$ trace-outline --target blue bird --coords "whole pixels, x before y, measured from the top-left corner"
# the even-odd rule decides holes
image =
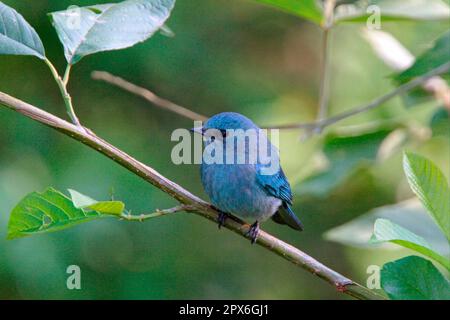
[[[256,240],[258,235],[260,222],[264,221],[270,218],[277,223],[287,225],[296,230],[303,230],[302,224],[292,210],[292,192],[288,181],[279,163],[278,151],[259,127],[246,117],[238,113],[225,112],[216,115],[207,120],[202,128],[195,128],[191,131],[203,134],[205,142],[205,150],[209,147],[213,156],[217,156],[215,162],[205,160],[205,152],[201,166],[201,180],[205,191],[213,204],[219,211],[219,229],[223,224],[228,215],[232,214],[244,219],[250,219],[254,221],[247,235],[251,238],[253,244]],[[252,143],[250,137],[245,137],[244,144],[239,145],[237,141],[238,135],[236,130],[247,132],[256,132],[257,143]],[[268,163],[263,161],[259,155],[261,148],[265,148],[272,162]],[[278,164],[274,171],[270,173],[269,166],[274,163]],[[258,155],[256,160],[251,161],[252,153],[256,151]],[[230,151],[233,151],[232,157],[226,158]],[[231,142],[235,148],[226,148]],[[239,156],[246,161],[238,162]]]

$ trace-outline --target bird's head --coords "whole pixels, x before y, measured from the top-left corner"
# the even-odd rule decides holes
[[[206,146],[210,146],[215,147],[208,151],[207,156],[211,150],[211,159],[216,157],[220,159],[225,158],[223,163],[230,164],[257,164],[266,170],[267,174],[273,174],[279,171],[279,164],[278,149],[269,141],[263,129],[262,130],[248,118],[238,113],[230,112],[225,112],[213,116],[205,122],[204,126],[192,129],[193,131],[202,135]],[[216,150],[223,150],[222,155],[216,155]]]
[[[251,129],[257,129],[258,127],[248,118],[238,113],[232,112],[224,112],[215,115],[206,121],[204,125],[204,129],[215,129],[220,130],[235,129],[233,130],[240,129],[246,130]]]
[[[212,132],[216,132],[218,131],[222,133],[225,138],[226,134],[226,130],[235,130],[240,129],[245,131],[251,129],[255,130],[259,130],[258,126],[253,123],[250,119],[238,113],[232,112],[224,112],[215,115],[210,118],[205,122],[203,127],[199,128],[195,128],[191,129],[192,131],[203,135],[207,135],[209,130]]]

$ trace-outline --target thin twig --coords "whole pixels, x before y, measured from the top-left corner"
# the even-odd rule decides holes
[[[334,24],[334,11],[336,7],[336,0],[325,0],[324,3],[324,18],[325,20],[322,27],[326,30],[332,28]]]
[[[176,199],[180,204],[191,206],[192,212],[217,223],[220,213],[209,204],[162,175],[152,168],[140,162],[116,147],[97,136],[90,130],[85,130],[53,115],[45,111],[4,93],[0,92],[0,103],[10,109],[59,131],[86,145],[96,151],[104,155]],[[265,232],[260,230],[257,240],[257,244],[317,276],[335,287],[338,291],[359,299],[385,299],[384,297],[358,284],[326,266],[300,250]],[[224,227],[244,237],[248,237],[250,226],[236,218],[225,220]]]
[[[163,109],[166,109],[191,120],[198,121],[204,121],[208,119],[208,117],[195,112],[188,109],[158,96],[154,93],[147,89],[136,85],[120,77],[116,76],[104,71],[93,71],[91,76],[95,80],[100,80],[116,86],[126,91],[130,92],[143,98],[157,106]]]
[[[72,65],[71,64],[67,64],[67,66],[64,74],[63,81],[64,87],[65,85],[66,89],[69,81],[71,69]]]
[[[323,28],[322,40],[321,59],[321,76],[320,83],[319,102],[319,106],[317,118],[317,121],[320,121],[326,118],[328,114],[329,104],[329,95],[330,93],[329,86],[331,74],[330,59],[330,53],[329,53],[331,45],[331,30],[334,23],[334,11],[336,4],[336,0],[326,0],[324,3],[324,12],[325,20]],[[317,133],[320,133],[321,128],[317,127]]]
[[[163,210],[158,209],[154,212],[149,214],[146,214],[132,215],[130,211],[121,214],[120,217],[123,220],[144,222],[142,221],[146,220],[166,215],[183,211],[191,211],[192,207],[185,205],[180,205],[175,207],[167,209],[163,209]]]
[[[300,129],[313,130],[317,128],[323,129],[326,127],[353,116],[373,109],[381,105],[391,99],[397,96],[405,93],[415,88],[424,84],[429,79],[437,75],[445,73],[450,70],[450,61],[444,64],[419,77],[413,79],[405,83],[388,93],[371,101],[370,103],[354,108],[327,119],[308,123],[297,123],[265,127],[268,129]]]
[[[322,120],[327,117],[328,112],[329,98],[329,90],[330,74],[331,74],[329,57],[330,37],[330,29],[324,29],[322,37],[322,52],[321,57],[322,55],[321,77],[320,81],[319,104],[319,109],[317,117],[317,120]]]

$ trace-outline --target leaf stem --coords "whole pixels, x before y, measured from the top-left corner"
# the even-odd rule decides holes
[[[63,79],[63,83],[66,88],[67,88],[68,83],[69,81],[71,69],[72,65],[70,64],[68,64],[65,71]]]
[[[152,213],[148,214],[146,214],[132,215],[130,210],[129,212],[120,214],[120,218],[123,220],[132,221],[137,221],[141,222],[145,220],[154,218],[162,216],[173,213],[175,213],[183,211],[192,211],[193,209],[192,207],[185,205],[180,205],[175,207],[167,209],[159,210],[161,209],[156,209],[156,211]]]
[[[82,127],[78,118],[75,113],[73,106],[71,97],[67,90],[67,84],[69,77],[71,68],[69,63],[67,68],[63,80],[60,76],[58,72],[54,66],[46,57],[45,62],[49,68],[59,88],[65,104],[67,112],[72,122],[78,127]]]
[[[326,28],[323,32],[322,41],[322,45],[321,62],[322,60],[321,73],[320,87],[319,98],[319,109],[317,117],[317,120],[322,120],[326,117],[328,113],[329,95],[329,83],[331,74],[330,69],[329,49],[330,45],[330,30]]]

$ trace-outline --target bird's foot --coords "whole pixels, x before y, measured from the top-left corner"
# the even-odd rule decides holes
[[[246,235],[251,238],[251,242],[253,245],[256,241],[259,233],[259,222],[257,221],[250,226],[250,228]]]
[[[226,219],[228,218],[228,214],[224,212],[219,210],[218,223],[218,228],[221,229],[221,228],[225,223]]]

